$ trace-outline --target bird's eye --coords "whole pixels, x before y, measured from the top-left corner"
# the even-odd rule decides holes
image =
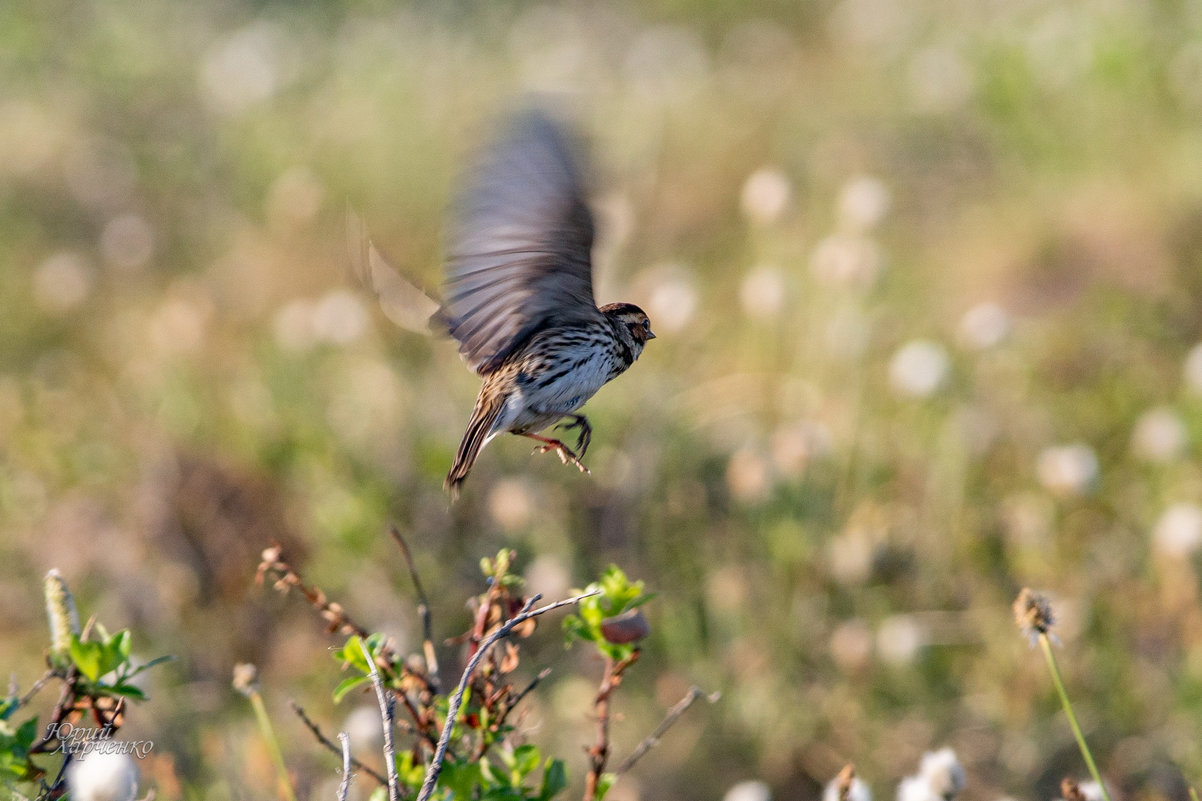
[[[648,318],[644,318],[642,322],[642,326],[645,330],[650,331],[650,326]]]

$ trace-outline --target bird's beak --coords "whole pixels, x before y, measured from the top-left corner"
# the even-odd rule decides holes
[[[656,334],[648,328],[646,338],[648,341],[652,339],[656,338]]]

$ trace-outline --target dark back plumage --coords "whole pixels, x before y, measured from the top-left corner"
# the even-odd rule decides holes
[[[450,334],[460,343],[460,354],[480,375],[490,374],[533,333],[548,327],[584,323],[602,318],[593,296],[591,257],[593,226],[572,144],[561,128],[545,114],[531,110],[513,119],[503,135],[485,152],[479,166],[470,174],[455,209],[455,219],[449,238],[441,318]]]

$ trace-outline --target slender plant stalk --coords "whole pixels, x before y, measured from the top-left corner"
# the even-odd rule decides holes
[[[382,718],[383,736],[383,750],[387,773],[389,801],[396,801],[400,798],[399,779],[397,771],[393,735],[394,715],[394,697],[385,688],[374,657],[364,640],[360,638],[359,642],[361,650],[369,666],[371,681],[375,691]]]
[[[454,725],[471,677],[480,662],[495,643],[506,636],[517,626],[529,619],[561,607],[578,603],[585,598],[599,594],[601,590],[594,590],[577,596],[545,605],[536,609],[531,607],[542,598],[538,593],[527,600],[519,613],[500,626],[482,642],[465,667],[456,689],[448,701],[448,709],[442,732],[418,796],[418,801],[428,801],[432,796],[442,769]]]
[[[261,694],[256,691],[251,691],[248,695],[263,737],[266,742],[278,775],[278,780],[287,801],[296,801],[296,797],[290,781],[282,753],[263,700]]]
[[[1103,798],[1107,801],[1111,801],[1110,797],[1087,744],[1074,712],[1066,690],[1053,652],[1048,634],[1044,632],[1039,632],[1038,637],[1040,645],[1050,669],[1052,678],[1071,728],[1089,771],[1093,779],[1098,785]]]
[[[337,801],[347,801],[352,776],[351,769],[351,761],[349,735],[345,732],[339,732],[338,737],[341,744],[342,758],[342,778],[338,790],[337,797]]]

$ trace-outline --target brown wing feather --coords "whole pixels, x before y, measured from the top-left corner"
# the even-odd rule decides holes
[[[570,142],[562,130],[545,114],[529,111],[514,120],[499,141],[490,148],[462,194],[449,244],[441,319],[460,344],[460,353],[481,375],[494,371],[523,340],[544,327],[599,319],[592,288],[591,254],[593,225]]]

